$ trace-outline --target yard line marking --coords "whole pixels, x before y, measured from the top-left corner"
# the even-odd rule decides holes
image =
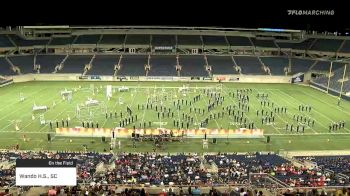
[[[327,119],[333,122],[335,121],[331,119],[320,112],[318,112],[316,108],[313,108],[314,111],[322,116]],[[279,91],[295,100],[297,100],[296,104],[297,103],[300,102],[304,104],[306,104],[304,102],[300,101],[284,92],[280,90]],[[348,131],[349,133],[350,131],[350,130],[345,127],[343,128]],[[327,128],[325,125],[324,127],[327,129]],[[320,124],[322,124],[321,121]]]
[[[0,118],[0,121],[7,117],[8,116],[20,110],[25,108],[27,104],[32,104],[28,101],[26,101],[22,103],[20,108],[19,106],[17,110],[13,110]],[[45,88],[39,90],[32,94],[35,94],[40,93],[40,92],[45,90],[49,88],[49,87]],[[41,97],[43,96],[43,95],[48,96],[45,94],[41,94],[40,98]],[[12,104],[11,105],[11,106],[17,103],[19,102],[17,102]]]
[[[318,134],[320,133],[316,131],[311,127],[309,126],[312,131],[316,134]],[[289,113],[286,115],[291,118],[291,114]],[[270,92],[273,94],[274,94],[272,91]],[[301,134],[304,135],[305,135],[305,133]],[[284,122],[288,122],[286,121],[284,120]],[[288,103],[290,103],[289,101]],[[278,105],[277,103],[276,105]],[[278,97],[278,94],[277,95]],[[282,98],[282,100],[283,100],[283,99]],[[275,101],[275,103],[276,103],[276,102]],[[294,122],[293,123],[294,125]],[[288,135],[288,134],[287,133],[287,135]]]
[[[278,130],[276,131],[280,133],[282,132],[277,129],[279,128],[276,128],[276,127],[273,123],[272,126],[275,130]],[[258,92],[259,93],[261,92],[259,91],[258,90],[253,88],[253,90]],[[281,118],[278,114],[277,116],[283,120],[285,123],[286,121],[285,122],[283,118]],[[267,107],[270,112],[273,111],[268,107]],[[255,95],[254,98],[256,98]],[[267,108],[265,107],[264,107],[265,109]]]
[[[229,98],[233,100],[234,105],[238,106],[237,105],[236,100],[229,96],[226,90],[223,90],[223,92],[227,95],[228,95]],[[249,121],[250,120],[251,122],[258,123],[253,121],[255,120],[251,120],[246,113],[244,113],[244,117],[245,115]],[[250,105],[250,102],[249,104],[251,107],[252,105],[252,109],[255,109],[254,104],[252,104]],[[237,90],[239,88],[232,88]],[[223,86],[226,88],[227,88],[224,84]],[[244,89],[246,88],[242,88],[240,89]],[[279,132],[277,129],[276,130]],[[232,120],[232,117],[231,118]]]
[[[288,103],[293,106],[294,106],[295,105],[288,100],[284,99],[283,98],[282,96],[282,100],[287,103]],[[324,125],[324,124],[320,122],[319,124],[326,129],[328,128]],[[315,132],[318,134],[320,134],[320,132],[314,131]],[[311,117],[309,115],[306,116]],[[293,97],[292,97],[292,98],[296,99]],[[295,109],[293,107],[291,108]],[[313,119],[315,118],[313,117],[312,117]]]
[[[13,111],[14,112],[11,112],[4,116],[0,119],[1,120],[13,113],[19,111],[21,109],[23,109],[27,106],[22,106],[24,107],[19,107],[18,109]],[[23,114],[18,117],[21,119],[26,116],[31,116],[30,115],[30,112],[29,115],[27,114],[29,113],[21,113]],[[8,127],[12,125],[12,123],[10,123],[4,127],[0,129],[0,132]],[[45,90],[48,88],[44,88],[46,89],[39,90],[37,93],[43,90]],[[45,96],[47,95],[43,94],[40,96],[39,97]],[[29,124],[31,124],[30,122]]]
[[[310,96],[323,103],[327,105],[328,105],[330,104],[323,101],[317,97],[312,95],[313,94],[306,94],[305,92],[301,91],[302,93],[308,96]],[[342,110],[335,106],[331,106],[331,107],[336,109],[347,114],[348,115],[350,115],[350,113],[344,110]]]

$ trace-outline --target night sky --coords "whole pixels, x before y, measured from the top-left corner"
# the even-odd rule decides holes
[[[343,32],[350,31],[350,23],[345,5],[336,4],[337,0],[327,3],[330,5],[322,6],[319,2],[312,5],[304,5],[294,1],[278,1],[270,2],[266,1],[257,3],[258,1],[254,0],[246,1],[248,0],[240,1],[233,0],[227,1],[217,0],[189,1],[175,1],[171,0],[155,1],[150,0],[146,1],[130,0],[123,1],[117,0],[93,1],[89,0],[76,2],[75,1],[42,1],[34,6],[33,1],[23,2],[21,8],[15,5],[18,1],[14,2],[9,1],[8,7],[16,6],[19,9],[10,9],[6,12],[0,12],[0,26],[39,25],[157,25],[180,26],[201,26],[224,27],[261,28],[276,28]],[[288,15],[288,10],[334,10],[334,15],[322,16],[306,16]]]

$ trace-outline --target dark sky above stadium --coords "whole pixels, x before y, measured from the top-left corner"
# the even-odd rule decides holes
[[[0,22],[1,26],[38,25],[157,25],[180,26],[203,26],[226,27],[265,28],[277,28],[328,31],[350,31],[350,23],[345,21],[349,18],[346,7],[341,4],[331,3],[325,6],[320,5],[321,2],[307,5],[294,1],[281,1],[277,2],[259,1],[254,0],[248,1],[224,1],[220,0],[192,1],[184,1],[180,0],[174,1],[138,1],[140,0],[118,1],[111,0],[105,1],[93,1],[75,2],[66,0],[56,4],[49,2],[41,2],[41,4],[35,6],[30,2],[21,2],[22,6],[21,10],[15,14],[2,12]],[[299,11],[333,11],[333,15],[309,15],[305,14],[299,15]],[[292,10],[297,12],[291,14]],[[9,14],[12,17],[5,17]]]

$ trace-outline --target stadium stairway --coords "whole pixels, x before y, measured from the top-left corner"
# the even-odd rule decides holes
[[[9,41],[16,47],[18,47],[16,44],[9,35],[6,35]]]
[[[63,60],[60,62],[62,63],[60,63],[55,67],[55,71],[52,73],[57,73],[58,71],[63,69],[65,61],[68,59],[69,55],[68,52],[67,54]]]
[[[33,57],[33,71],[37,70],[35,71],[37,72],[35,73],[40,74],[40,65],[37,65],[36,61],[37,55],[37,53],[35,53]]]
[[[234,56],[234,58],[237,64],[241,67],[242,71],[243,74],[252,75],[264,75],[266,74],[264,71],[260,62],[256,56]]]
[[[233,67],[235,71],[241,75],[242,75],[241,68],[242,67],[238,66],[233,56],[231,56],[231,59],[234,65]]]
[[[34,56],[32,55],[18,55],[14,56],[8,56],[8,58],[14,65],[18,67],[22,75],[23,74],[32,73],[35,71],[33,70],[37,71],[34,68]]]
[[[64,60],[65,55],[39,55],[39,53],[36,57],[35,63],[40,69],[40,73],[51,73],[55,70],[55,66],[59,64],[62,60],[63,58]]]
[[[264,63],[259,56],[257,57],[262,66],[262,68],[266,74],[271,75],[272,75],[269,67],[264,64]]]
[[[145,76],[147,77],[149,73],[150,69],[152,69],[150,65],[151,55],[150,54],[148,55],[147,64],[145,66]]]
[[[336,52],[336,57],[337,55],[342,49],[346,42],[346,40],[343,40]]]
[[[307,50],[311,50],[313,46],[314,46],[317,41],[317,39],[314,39],[311,43],[307,49]]]
[[[114,67],[114,72],[113,76],[117,76],[119,71],[121,68],[121,60],[122,62],[123,55],[120,55],[118,62]]]
[[[181,70],[182,68],[180,64],[179,63],[179,56],[177,53],[176,58],[176,66],[177,76],[180,77],[181,75]]]
[[[207,72],[209,77],[212,77],[212,70],[211,65],[208,64],[208,60],[206,54],[204,54],[203,59],[204,57],[205,64],[205,68]]]
[[[317,65],[319,61],[318,60],[314,60],[316,61],[310,66],[309,70],[313,70],[313,68]]]
[[[92,69],[93,65],[93,62],[96,56],[96,54],[94,54],[91,58],[89,63],[85,65],[83,75],[84,77],[88,72],[88,71]]]
[[[22,74],[20,68],[14,65],[10,59],[6,56],[5,59],[11,66],[11,68],[16,74],[21,75]]]
[[[0,73],[5,76],[13,75],[16,73],[14,73],[12,68],[10,64],[6,61],[5,57],[0,57]]]

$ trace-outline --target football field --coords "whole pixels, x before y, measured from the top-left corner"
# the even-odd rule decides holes
[[[3,149],[18,144],[20,149],[83,150],[83,145],[87,145],[89,150],[101,150],[110,148],[108,142],[102,143],[100,138],[71,138],[55,136],[56,121],[59,127],[66,126],[68,120],[68,127],[81,127],[83,122],[89,122],[89,126],[98,124],[100,128],[113,128],[117,127],[138,128],[164,128],[175,129],[179,128],[190,129],[206,128],[213,129],[236,129],[249,126],[264,130],[264,136],[271,135],[271,143],[266,144],[266,139],[220,139],[218,144],[210,144],[209,151],[276,151],[281,149],[290,150],[322,150],[349,149],[350,133],[350,103],[344,100],[338,107],[336,98],[309,87],[289,84],[271,84],[205,83],[159,82],[28,82],[13,84],[0,89],[0,148]],[[187,139],[182,142],[167,143],[164,151],[175,152],[202,152],[201,139]],[[152,151],[153,146],[152,142],[137,143],[137,149],[133,148],[130,139],[122,139],[122,151]],[[132,116],[138,116],[133,122],[122,124],[123,119],[131,117],[127,112],[127,106],[132,110]],[[113,85],[113,96],[109,100],[106,95],[106,85]],[[47,106],[48,110],[32,111],[34,106]],[[86,106],[87,100],[95,100],[99,103],[94,106]],[[72,91],[71,98],[60,94],[65,91]],[[341,126],[330,131],[329,126],[333,123]],[[52,134],[53,142],[47,142],[47,134]],[[127,87],[128,91],[122,92],[117,90],[122,87]],[[208,104],[214,102],[214,106],[208,112]],[[209,123],[203,123],[207,118]],[[25,135],[27,141],[22,141]],[[344,122],[344,128],[340,125]]]

